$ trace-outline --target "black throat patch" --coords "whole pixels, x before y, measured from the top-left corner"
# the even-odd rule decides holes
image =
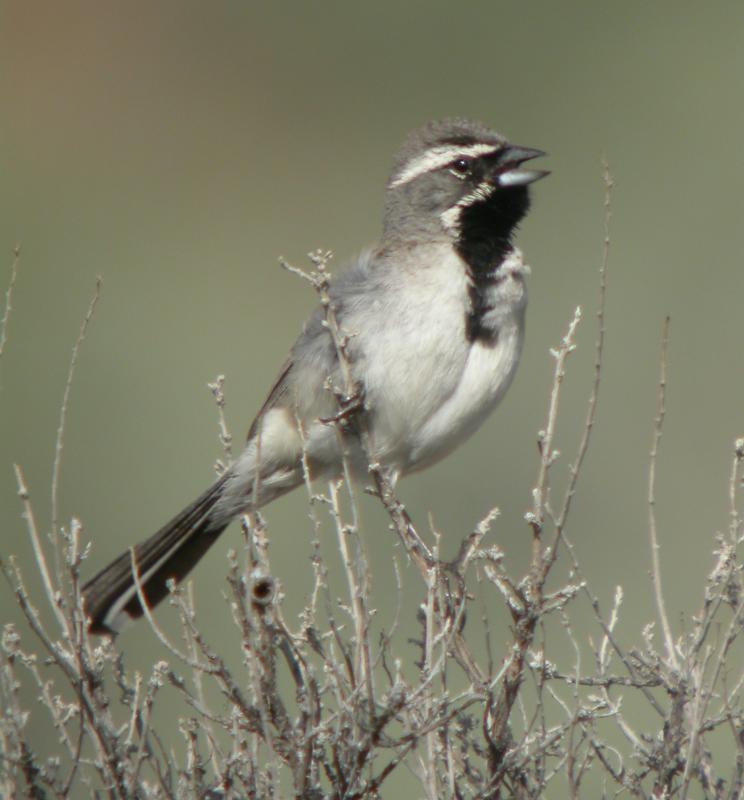
[[[525,186],[498,189],[487,199],[462,208],[459,221],[459,233],[455,249],[466,263],[471,282],[469,287],[470,307],[466,315],[465,325],[466,335],[469,341],[480,341],[486,344],[496,344],[498,331],[484,323],[485,316],[492,308],[489,304],[489,289],[499,284],[505,277],[498,275],[498,268],[512,249],[512,238],[519,222],[529,210],[529,195]]]

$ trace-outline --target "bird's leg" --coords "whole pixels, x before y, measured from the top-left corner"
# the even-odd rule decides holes
[[[351,418],[361,412],[365,409],[364,394],[360,384],[356,384],[351,394],[342,391],[337,388],[333,388],[332,390],[337,400],[339,409],[337,413],[332,416],[319,418],[319,421],[324,424],[332,424],[337,425],[344,429],[349,427]]]

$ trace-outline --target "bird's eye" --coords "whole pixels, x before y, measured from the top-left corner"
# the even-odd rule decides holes
[[[457,178],[466,178],[471,172],[471,160],[466,158],[459,158],[451,163],[450,170]]]

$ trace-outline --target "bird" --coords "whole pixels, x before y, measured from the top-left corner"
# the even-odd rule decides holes
[[[90,632],[114,635],[143,614],[140,592],[151,608],[169,594],[169,580],[183,580],[236,515],[257,510],[303,483],[305,467],[313,480],[334,480],[341,474],[345,457],[353,479],[363,480],[371,463],[378,464],[394,487],[399,478],[436,463],[476,431],[503,397],[515,374],[523,346],[527,298],[525,278],[529,271],[513,239],[530,206],[529,185],[550,173],[522,166],[545,152],[515,145],[483,123],[461,117],[432,121],[408,135],[397,154],[385,192],[381,239],[330,282],[329,303],[343,341],[343,354],[333,336],[322,303],[304,325],[278,377],[251,425],[243,451],[210,487],[160,529],[106,566],[82,587],[82,598]],[[328,388],[344,386],[344,369],[355,390],[341,399],[349,407],[339,413],[339,393]],[[348,418],[343,426],[337,424],[342,413]]]

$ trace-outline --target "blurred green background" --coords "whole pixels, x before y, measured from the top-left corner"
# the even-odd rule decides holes
[[[527,511],[537,466],[536,432],[543,424],[553,366],[547,350],[560,339],[577,304],[586,312],[566,384],[559,434],[561,483],[581,432],[590,385],[603,220],[602,154],[615,176],[605,369],[595,435],[569,529],[588,577],[606,604],[616,583],[627,590],[621,637],[629,644],[652,615],[645,496],[663,317],[671,314],[669,410],[659,463],[658,510],[667,602],[675,620],[698,607],[714,531],[727,525],[727,484],[734,436],[744,433],[744,262],[744,5],[740,2],[392,2],[0,2],[0,287],[6,287],[15,243],[24,246],[7,346],[0,364],[0,537],[2,552],[30,559],[11,466],[18,461],[26,473],[42,526],[49,525],[49,485],[58,415],[71,348],[99,273],[104,278],[103,296],[82,351],[70,406],[61,483],[62,518],[78,515],[93,546],[88,574],[159,525],[213,479],[212,462],[219,454],[215,408],[205,383],[225,373],[230,427],[240,441],[314,300],[311,290],[278,267],[278,255],[303,266],[306,252],[319,246],[336,252],[336,269],[379,234],[383,189],[393,154],[408,130],[432,118],[459,114],[484,120],[518,143],[547,150],[552,176],[534,187],[534,206],[518,240],[532,269],[526,348],[516,380],[500,409],[475,438],[440,465],[399,485],[400,495],[423,528],[430,512],[448,555],[492,505],[502,510],[494,538],[518,567],[528,552]],[[309,581],[310,530],[301,493],[269,508],[273,567],[288,591],[288,611],[301,607]],[[222,619],[225,552],[240,541],[232,529],[200,565],[194,583],[202,618]],[[381,603],[391,583],[391,538],[372,508],[366,533]],[[119,639],[134,663],[148,664],[152,635],[140,626]],[[15,618],[7,585],[0,590],[3,620]]]

